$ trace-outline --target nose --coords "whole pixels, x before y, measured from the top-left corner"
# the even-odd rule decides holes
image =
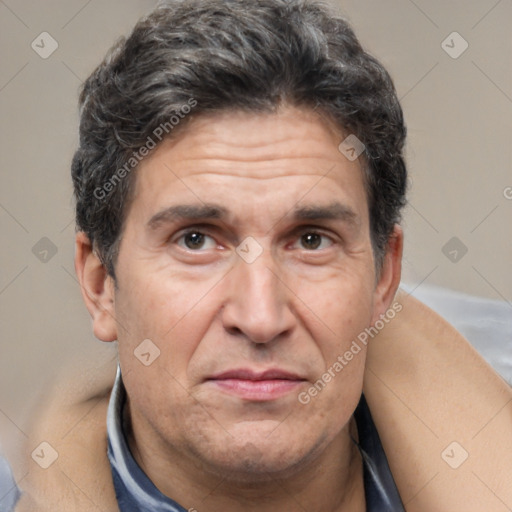
[[[251,342],[260,344],[268,343],[277,338],[290,334],[296,322],[291,306],[293,294],[287,286],[283,277],[274,263],[269,251],[264,251],[254,262],[248,263],[241,258],[235,263],[236,267],[228,274],[227,295],[222,312],[222,321],[225,329],[231,334],[245,337]]]

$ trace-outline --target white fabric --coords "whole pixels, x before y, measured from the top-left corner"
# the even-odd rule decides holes
[[[412,285],[402,283],[402,288],[414,296],[442,316],[467,338],[475,348],[487,361],[508,383],[512,386],[512,303],[502,300],[495,300],[474,296],[444,288],[430,285],[422,284],[416,288]]]

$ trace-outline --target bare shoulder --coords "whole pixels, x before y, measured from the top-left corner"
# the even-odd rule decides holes
[[[39,511],[59,512],[100,510],[105,512],[118,511],[107,454],[107,442],[106,419],[109,398],[115,375],[115,366],[100,368],[95,379],[75,371],[59,379],[51,389],[45,392],[46,398],[33,416],[28,440],[20,464],[24,477],[20,483],[22,497],[16,510],[20,512]]]
[[[408,510],[421,512],[433,510],[444,512],[459,511],[462,503],[466,511],[477,512],[482,510],[505,511],[512,503],[512,457],[512,389],[483,359],[463,336],[436,313],[417,300],[402,294],[396,298],[404,307],[394,320],[376,337],[369,349],[365,382],[365,392],[396,482]]]

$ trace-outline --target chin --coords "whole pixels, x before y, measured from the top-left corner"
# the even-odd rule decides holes
[[[243,428],[238,424],[235,431],[231,430],[232,442],[220,444],[213,442],[208,449],[204,450],[204,446],[196,454],[211,471],[234,482],[245,483],[254,483],[263,482],[290,477],[298,472],[317,457],[325,447],[325,437],[312,442],[307,439],[303,431],[299,437],[297,428],[294,433],[285,428],[279,436],[276,427],[278,423],[272,421],[272,428],[268,425],[254,425],[255,422],[246,422]]]

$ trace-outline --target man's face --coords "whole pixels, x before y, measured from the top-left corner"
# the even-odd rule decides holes
[[[164,142],[138,166],[135,198],[128,212],[116,267],[117,287],[114,301],[121,370],[129,398],[134,435],[162,453],[186,457],[215,472],[233,471],[240,475],[284,471],[319,455],[333,440],[347,434],[348,422],[360,397],[366,353],[364,346],[307,405],[298,400],[350,347],[354,339],[384,311],[378,300],[366,197],[360,161],[349,161],[337,148],[344,137],[312,111],[288,107],[275,114],[261,115],[233,112],[198,117],[175,139]],[[133,353],[145,339],[143,361],[152,360],[158,347],[160,355],[147,367]]]

